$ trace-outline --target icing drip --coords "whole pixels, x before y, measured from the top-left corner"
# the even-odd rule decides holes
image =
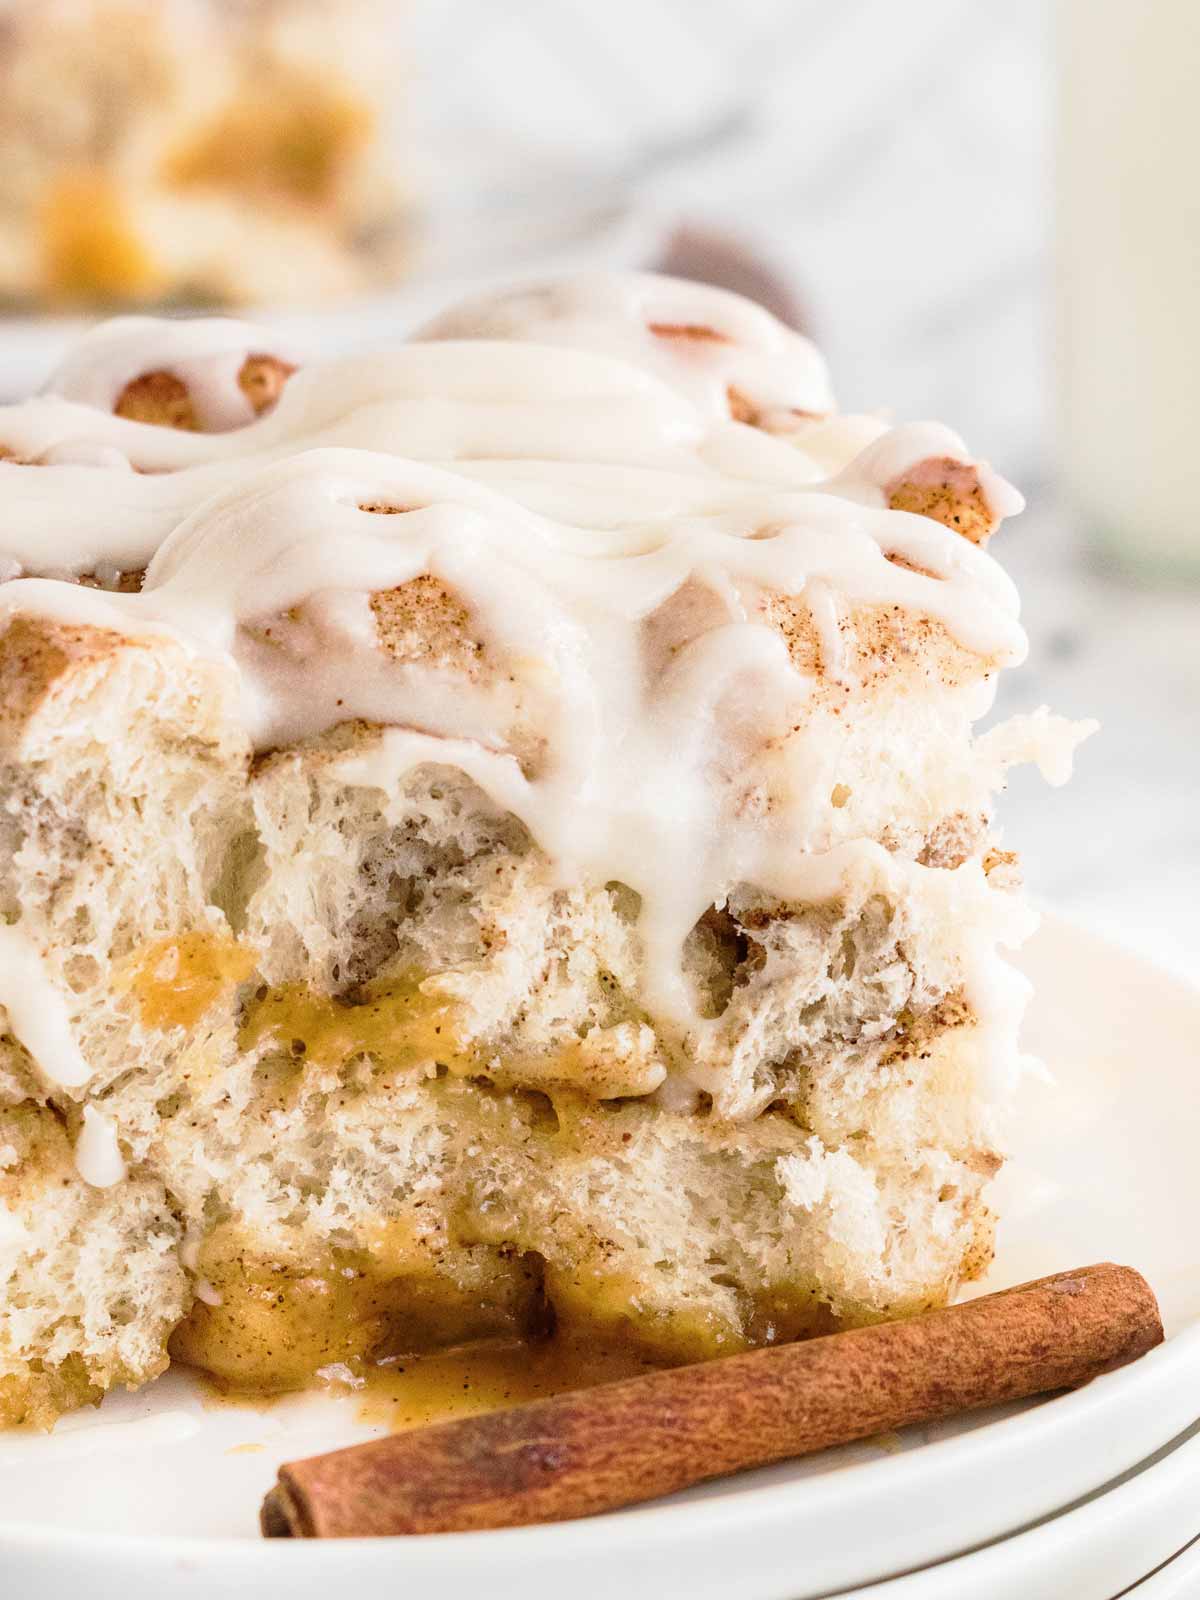
[[[9,1030],[31,1055],[45,1081],[55,1087],[80,1087],[88,1081],[92,1073],[75,1044],[64,999],[48,972],[40,953],[20,925],[0,925],[0,1003],[7,1009]]]
[[[892,854],[873,841],[856,840],[817,854],[806,850],[793,813],[784,812],[764,826],[745,828],[707,791],[696,791],[678,778],[692,752],[684,751],[675,777],[643,747],[634,747],[626,764],[597,775],[589,789],[564,797],[555,778],[527,781],[513,757],[464,741],[448,741],[405,729],[387,729],[374,749],[340,758],[332,770],[341,781],[394,793],[409,773],[426,763],[453,766],[474,781],[498,806],[519,816],[555,861],[563,881],[624,881],[642,891],[643,985],[650,1012],[694,1037],[714,1025],[702,1022],[680,968],[679,953],[688,932],[724,887],[746,882],[767,886],[782,899],[801,903],[828,903],[849,888],[900,898],[915,887],[928,870]],[[1000,1009],[994,999],[1003,978],[994,978],[991,947],[967,952],[968,984],[989,1016]],[[1018,943],[1033,927],[1027,910],[1015,901],[1003,930],[1007,942]],[[977,866],[971,884],[976,895],[994,900]],[[764,690],[778,665],[763,647]],[[989,938],[994,938],[1003,919],[985,918]],[[726,643],[719,630],[708,636],[717,651]]]
[[[116,1125],[108,1115],[92,1105],[86,1105],[82,1113],[82,1125],[75,1147],[75,1163],[79,1176],[89,1185],[99,1188],[107,1188],[123,1181],[127,1175],[127,1168],[121,1153]]]

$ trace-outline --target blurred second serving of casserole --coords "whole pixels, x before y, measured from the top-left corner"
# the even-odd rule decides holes
[[[309,302],[347,296],[400,274],[412,245],[411,179],[402,169],[405,145],[396,125],[407,98],[399,8],[371,0],[192,0],[167,6],[155,0],[0,0],[0,300],[31,307]]]

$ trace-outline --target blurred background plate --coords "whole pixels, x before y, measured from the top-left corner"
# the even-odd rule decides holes
[[[501,210],[485,217],[456,205],[430,214],[420,256],[410,275],[392,288],[354,299],[328,302],[320,306],[257,307],[228,313],[281,329],[287,339],[311,357],[337,353],[369,340],[402,335],[456,299],[507,278],[540,277],[590,268],[628,269],[647,265],[660,258],[671,230],[669,217],[637,203],[632,195],[609,194],[598,203],[543,209]],[[0,402],[23,397],[40,386],[77,337],[97,317],[28,314],[0,317]]]

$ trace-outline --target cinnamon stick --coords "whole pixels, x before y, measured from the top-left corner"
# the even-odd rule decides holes
[[[340,1537],[492,1529],[589,1515],[656,1498],[706,1479],[812,1452],[886,1431],[1055,1390],[1074,1388],[1149,1351],[1164,1337],[1155,1296],[1133,1269],[1101,1263],[916,1317],[642,1376],[505,1410],[423,1428],[280,1467],[278,1483],[263,1502],[262,1531],[268,1537]]]

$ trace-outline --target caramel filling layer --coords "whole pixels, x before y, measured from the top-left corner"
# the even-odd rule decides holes
[[[239,1045],[247,1052],[270,1044],[310,1064],[336,1069],[358,1054],[373,1054],[395,1070],[432,1060],[464,1073],[479,1069],[473,1052],[464,1048],[454,1030],[453,1007],[422,995],[417,978],[405,977],[365,985],[353,1002],[322,994],[301,983],[261,990],[247,1005],[239,1033]]]
[[[254,974],[257,962],[256,954],[231,938],[200,930],[157,941],[140,951],[128,983],[136,1000],[143,1025],[155,1029],[192,1028],[219,1001]]]
[[[431,1419],[462,1391],[467,1410],[485,1409],[633,1373],[647,1366],[709,1359],[763,1343],[783,1342],[831,1331],[838,1325],[817,1297],[768,1296],[754,1309],[745,1334],[700,1313],[649,1320],[639,1313],[639,1284],[617,1276],[547,1273],[536,1255],[487,1253],[467,1284],[427,1269],[389,1277],[363,1253],[340,1253],[309,1270],[238,1252],[218,1261],[219,1250],[205,1249],[201,1265],[220,1303],[197,1302],[170,1339],[172,1358],[206,1371],[227,1394],[257,1396],[293,1391],[318,1383],[366,1385],[399,1427]]]
[[[601,1241],[559,1239],[543,1211],[541,1165],[573,1151],[593,1120],[598,1131],[613,1113],[580,1087],[564,1087],[580,1071],[579,1046],[569,1043],[540,1062],[549,1096],[462,1085],[446,1097],[446,1118],[474,1114],[462,1095],[496,1095],[520,1121],[524,1165],[506,1196],[502,1215],[474,1194],[469,1171],[418,1217],[381,1217],[349,1248],[332,1250],[297,1239],[294,1254],[271,1255],[270,1246],[229,1220],[208,1233],[191,1268],[207,1289],[172,1335],[171,1353],[236,1392],[274,1393],[397,1369],[415,1355],[482,1343],[510,1348],[558,1329],[557,1349],[622,1350],[633,1360],[693,1361],[830,1331],[836,1324],[815,1286],[799,1282],[751,1291],[730,1280],[737,1307],[680,1303],[670,1307]],[[227,935],[199,932],[157,942],[140,953],[127,980],[145,1026],[193,1028],[219,1002],[236,1022],[239,1049],[259,1056],[264,1109],[294,1109],[312,1073],[336,1072],[357,1057],[372,1057],[386,1073],[438,1063],[457,1079],[528,1071],[529,1063],[503,1060],[463,1039],[457,1005],[423,993],[420,975],[408,973],[362,986],[351,999],[322,994],[300,983],[247,990],[256,968],[256,954]],[[577,1386],[554,1356],[538,1382]],[[423,1414],[417,1403],[393,1398],[397,1416]],[[498,1395],[504,1385],[499,1377],[480,1380],[480,1395]],[[516,1358],[505,1356],[495,1370],[505,1375]]]
[[[203,1369],[232,1391],[263,1394],[305,1388],[332,1366],[344,1366],[358,1374],[403,1356],[471,1342],[501,1339],[518,1340],[538,1334],[546,1324],[539,1261],[516,1253],[482,1252],[464,1262],[458,1279],[438,1272],[436,1263],[403,1249],[403,1240],[387,1238],[379,1251],[341,1251],[304,1265],[270,1260],[245,1242],[233,1224],[218,1227],[201,1248],[199,1267],[210,1288],[211,1303],[198,1301],[170,1339],[172,1357]]]
[[[361,1379],[359,1418],[398,1431],[535,1401],[656,1370],[662,1364],[628,1344],[558,1334],[541,1342],[498,1342],[386,1361],[372,1366]]]

